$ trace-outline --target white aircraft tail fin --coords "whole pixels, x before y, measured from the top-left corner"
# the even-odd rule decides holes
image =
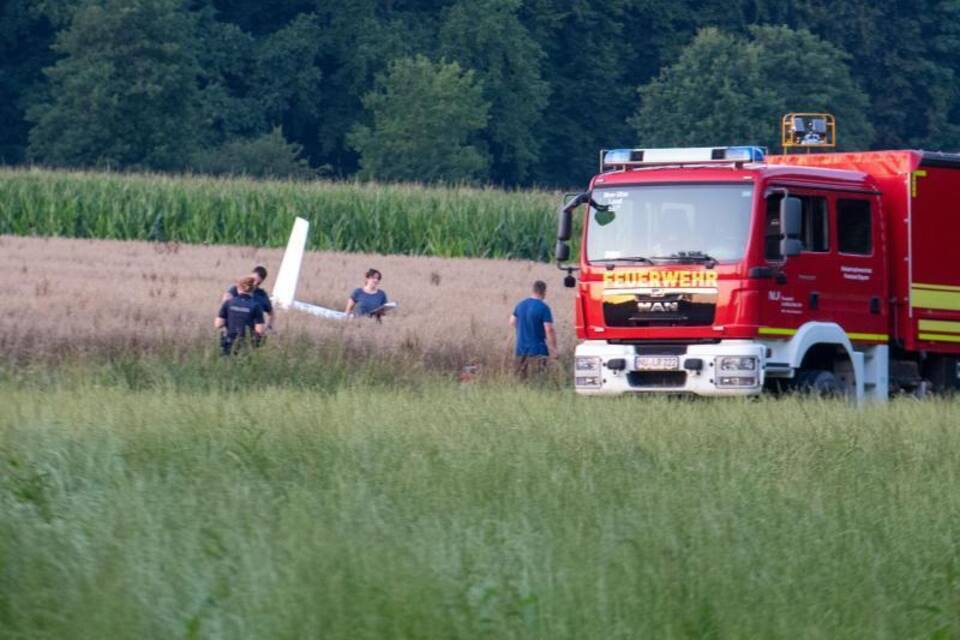
[[[287,309],[293,305],[310,223],[305,219],[297,217],[294,224],[281,264],[275,283],[272,296],[274,301],[280,308]]]

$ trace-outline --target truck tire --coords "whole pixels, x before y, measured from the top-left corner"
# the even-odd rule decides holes
[[[827,370],[813,369],[801,370],[797,373],[796,382],[796,388],[799,393],[819,397],[840,397],[844,395],[844,389],[836,377],[833,372]]]
[[[927,391],[945,395],[957,393],[960,387],[960,361],[954,356],[931,354],[922,365],[921,374],[925,381],[929,381]]]

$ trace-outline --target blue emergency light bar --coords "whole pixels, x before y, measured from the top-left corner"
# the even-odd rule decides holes
[[[650,149],[616,149],[603,152],[601,163],[601,171],[617,167],[675,164],[727,163],[763,162],[764,158],[764,151],[761,147],[751,146],[731,147],[670,148]]]

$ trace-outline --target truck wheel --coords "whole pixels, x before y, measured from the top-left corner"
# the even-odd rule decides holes
[[[796,380],[796,387],[798,392],[808,395],[819,397],[841,397],[844,393],[843,388],[839,381],[831,371],[810,369],[812,370],[802,370],[798,372]]]

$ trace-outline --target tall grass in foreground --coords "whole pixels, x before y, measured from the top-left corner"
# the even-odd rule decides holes
[[[386,349],[374,342],[347,337],[318,339],[306,334],[289,334],[281,336],[269,336],[264,347],[224,358],[214,337],[168,340],[150,345],[138,345],[122,340],[75,349],[63,344],[57,350],[39,349],[32,355],[24,350],[5,353],[0,362],[0,384],[12,388],[40,390],[74,388],[78,385],[115,388],[132,391],[171,391],[264,392],[274,389],[288,389],[333,392],[345,386],[364,386],[377,389],[415,389],[434,382],[459,380],[466,377],[472,382],[497,382],[512,378],[513,355],[479,353],[466,348],[447,345],[411,344]],[[551,364],[541,384],[560,389],[571,385],[572,356],[565,356]]]
[[[495,189],[451,188],[326,181],[302,182],[42,170],[0,169],[0,234],[64,236],[68,237],[265,246],[282,246],[286,241],[295,215],[312,221],[309,249],[419,255],[518,258],[546,261],[552,254],[556,210],[560,194],[541,191],[508,192]]]
[[[57,391],[0,390],[0,638],[681,638],[947,638],[960,636],[960,435],[957,403],[903,401],[859,411],[842,404],[794,401],[676,402],[661,400],[585,400],[566,392],[434,384],[401,392],[350,386],[326,395],[277,390],[255,393],[124,391],[79,385]]]

